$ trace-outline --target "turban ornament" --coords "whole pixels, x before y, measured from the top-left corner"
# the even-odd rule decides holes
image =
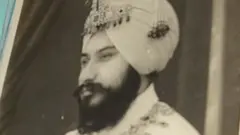
[[[118,6],[112,6],[110,7],[105,1],[107,0],[93,0],[92,7],[91,7],[92,9],[85,23],[83,36],[84,35],[87,34],[93,34],[100,30],[102,30],[107,29],[111,27],[115,27],[125,22],[129,22],[130,20],[130,13],[132,8],[131,5],[127,4]]]
[[[101,30],[107,29],[111,27],[116,27],[117,25],[121,25],[122,23],[126,23],[130,21],[130,14],[133,7],[129,4],[124,4],[120,6],[111,6],[111,7],[107,4],[106,0],[93,0],[92,6],[92,10],[89,15],[86,22],[85,23],[83,35],[88,34],[93,34]],[[147,35],[150,38],[160,38],[164,36],[169,30],[170,29],[169,26],[162,21],[158,21],[156,25],[157,26],[152,26],[152,28]],[[87,0],[86,3],[89,3],[89,0]]]

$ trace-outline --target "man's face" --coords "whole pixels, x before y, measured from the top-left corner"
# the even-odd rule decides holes
[[[80,93],[79,94],[82,103],[90,107],[93,106],[93,107],[97,106],[103,102],[107,97],[108,93],[112,93],[120,91],[120,88],[124,81],[128,73],[129,69],[129,65],[123,58],[118,51],[114,46],[107,36],[105,32],[100,32],[95,35],[88,41],[86,43],[83,48],[82,52],[81,61],[81,72],[79,78]]]

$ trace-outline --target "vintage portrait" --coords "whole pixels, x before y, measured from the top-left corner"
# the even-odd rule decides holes
[[[1,24],[0,43],[0,88],[1,92],[0,105],[0,135],[148,135],[239,135],[240,108],[239,99],[240,85],[239,74],[240,58],[238,54],[240,50],[238,43],[240,30],[236,28],[240,19],[237,15],[239,1],[231,0],[210,0],[92,0],[20,0],[14,1],[9,11],[0,13],[9,21]]]
[[[182,134],[198,134],[196,130],[181,116],[172,109],[168,104],[161,101],[154,90],[154,82],[160,71],[164,69],[171,58],[175,50],[179,40],[179,26],[177,16],[174,10],[168,1],[161,0],[145,1],[147,0],[126,1],[118,2],[120,1],[93,0],[90,13],[85,23],[83,44],[81,54],[81,70],[78,81],[79,86],[74,93],[79,102],[81,120],[77,129],[67,134],[68,135],[84,134],[88,135],[97,134],[126,135],[166,134],[176,134],[174,132]],[[171,128],[167,129],[169,125]]]

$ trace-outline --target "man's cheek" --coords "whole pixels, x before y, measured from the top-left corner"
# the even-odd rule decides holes
[[[112,68],[109,68],[110,66],[102,67],[100,70],[100,72],[97,78],[97,82],[99,82],[106,88],[110,88],[115,89],[119,88],[119,87],[122,83],[127,69],[120,66],[113,66],[115,65],[111,66]]]
[[[121,84],[120,81],[119,77],[116,72],[118,71],[116,71],[103,69],[100,73],[99,76],[98,76],[96,81],[102,84],[104,88],[116,88]]]

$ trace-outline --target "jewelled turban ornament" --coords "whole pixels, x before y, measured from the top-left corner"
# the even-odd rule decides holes
[[[113,44],[116,48],[130,65],[137,71],[141,74],[147,75],[154,72],[158,72],[163,70],[171,57],[178,43],[179,37],[179,32],[178,19],[176,14],[173,8],[170,3],[166,0],[91,0],[91,10],[87,18],[84,26],[83,41],[83,49],[88,43],[89,39],[96,33],[100,31],[105,31],[107,35]]]
[[[123,23],[128,23],[131,19],[131,12],[133,8],[133,6],[129,4],[124,4],[120,6],[110,6],[107,2],[107,0],[93,0],[92,3],[91,11],[85,23],[83,36],[84,35],[89,34],[93,34],[99,31],[107,29],[113,27],[117,27],[115,26],[120,25]],[[147,37],[155,39],[156,38],[161,38],[165,36],[170,29],[168,25],[163,21],[159,20],[149,31],[149,33],[146,33]],[[91,3],[89,2],[91,1],[87,0],[85,4]]]

